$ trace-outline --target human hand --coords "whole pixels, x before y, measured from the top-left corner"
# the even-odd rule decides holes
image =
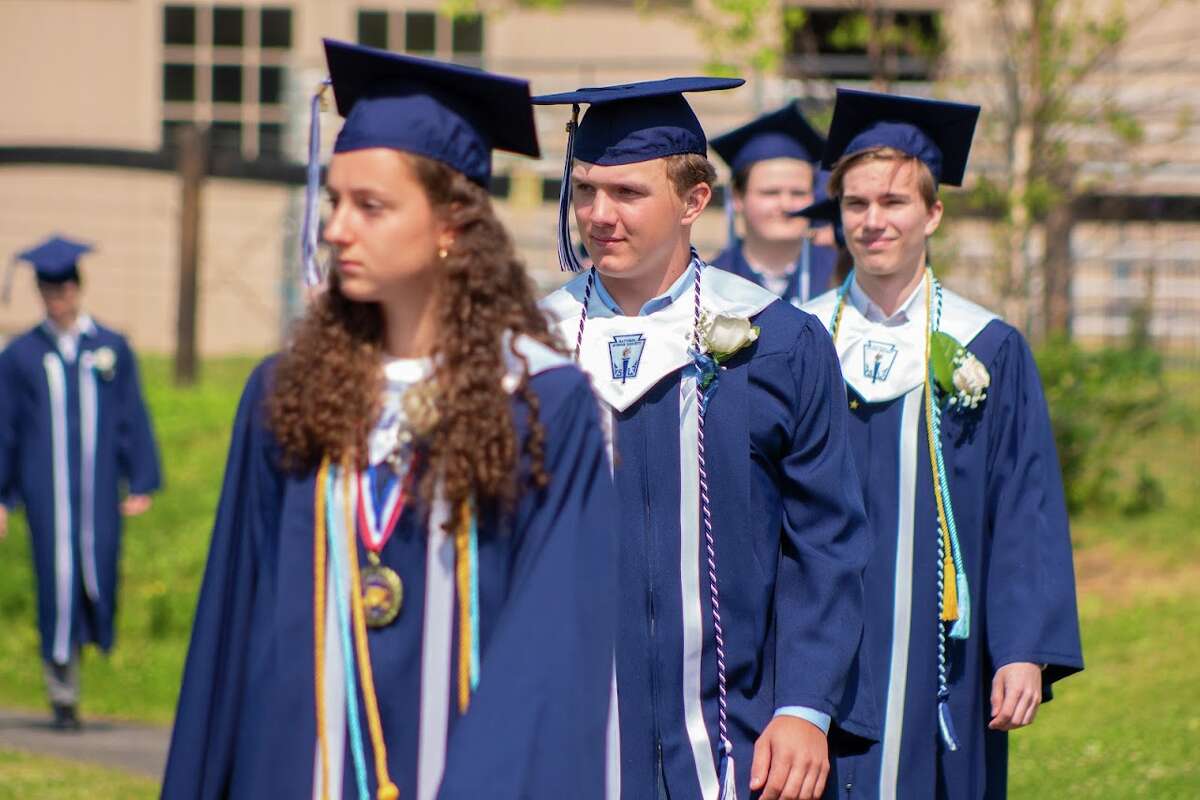
[[[7,507],[0,503],[0,540],[3,540],[7,534]]]
[[[150,495],[130,494],[124,500],[121,505],[121,511],[122,515],[128,517],[137,516],[148,511],[152,503]]]
[[[781,715],[773,718],[755,744],[750,785],[752,791],[762,790],[761,800],[816,800],[823,795],[829,770],[828,745],[824,732],[814,724],[798,717]]]
[[[1042,669],[1040,665],[1026,662],[1014,662],[1001,667],[994,676],[991,697],[991,710],[992,718],[988,726],[991,730],[1010,731],[1032,723],[1042,700]]]

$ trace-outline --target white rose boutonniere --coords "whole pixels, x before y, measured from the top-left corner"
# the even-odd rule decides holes
[[[968,408],[975,409],[986,397],[986,391],[990,384],[990,375],[981,362],[972,354],[964,350],[962,355],[956,360],[956,367],[953,373],[953,385],[957,391],[955,396],[951,398],[950,403],[957,402]]]
[[[719,374],[720,365],[757,340],[760,333],[760,328],[751,324],[748,318],[723,315],[711,315],[703,311],[699,321],[700,351],[692,353],[694,363],[700,373],[700,387],[702,391],[707,391],[714,386]]]
[[[104,346],[93,351],[91,355],[91,367],[106,381],[110,381],[115,377],[117,357],[115,353],[110,347]]]
[[[702,345],[707,353],[712,354],[718,362],[725,360],[757,340],[760,330],[757,326],[753,326],[747,318],[719,315],[706,321],[702,316]]]
[[[935,381],[946,397],[949,405],[974,410],[986,399],[991,377],[981,361],[952,337],[941,332],[935,332],[931,341],[931,357]]]

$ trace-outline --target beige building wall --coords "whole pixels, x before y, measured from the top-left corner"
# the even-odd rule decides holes
[[[162,44],[162,0],[0,0],[0,72],[7,76],[0,91],[0,146],[57,145],[155,150],[160,144],[163,115],[162,64],[172,53]],[[0,260],[55,231],[94,241],[101,250],[84,262],[89,303],[98,317],[130,333],[139,348],[169,352],[174,339],[179,181],[171,174],[98,168],[0,164]],[[535,93],[702,72],[707,61],[688,2],[652,4],[659,11],[643,14],[632,3],[567,2],[562,11],[517,8],[512,4],[486,18],[482,62],[491,69],[530,77]],[[1183,1],[1138,23],[1114,67],[1080,90],[1121,99],[1147,120],[1147,143],[1137,148],[1116,148],[1097,131],[1079,130],[1080,145],[1095,153],[1088,180],[1123,192],[1200,193],[1200,125],[1172,136],[1189,109],[1200,108],[1200,7]],[[295,243],[299,204],[298,190],[239,181],[211,181],[204,200],[200,345],[205,354],[266,351],[277,345],[288,294],[296,292],[283,268]],[[995,71],[997,53],[991,0],[887,0],[895,7],[941,9],[951,48],[941,84],[908,89],[984,102],[983,131],[971,168],[993,167],[1004,154],[986,138],[996,130],[1001,85]],[[556,203],[542,196],[542,179],[560,176],[567,109],[542,107],[536,113],[544,157],[539,162],[498,154],[495,172],[512,176],[510,198],[497,203],[535,277],[546,289],[560,282],[554,243]],[[243,0],[241,8],[288,7],[292,12],[292,47],[283,57],[290,69],[287,150],[299,158],[305,149],[305,98],[323,74],[321,36],[354,40],[358,10],[435,10],[439,0]],[[690,99],[707,129],[717,134],[799,94],[832,97],[830,84],[761,76],[736,91],[693,95]],[[986,266],[993,257],[992,234],[984,221],[961,221],[945,238],[943,261],[951,284],[984,301],[991,295]],[[0,309],[0,337],[29,324],[39,315],[28,272],[22,272],[12,306]],[[699,222],[694,235],[702,254],[713,255],[725,241],[723,212],[712,208]],[[1078,291],[1103,293],[1114,257],[1087,255],[1090,275]],[[335,114],[323,116],[326,154],[340,124]],[[1106,240],[1084,230],[1079,235],[1083,249]],[[448,58],[447,20],[441,20],[438,40]],[[1172,245],[1144,224],[1157,249]],[[245,64],[254,69],[260,55],[247,51]],[[852,4],[850,0],[823,0],[822,7]],[[1133,0],[1129,9],[1135,13],[1150,0]],[[223,55],[208,48],[202,58]]]

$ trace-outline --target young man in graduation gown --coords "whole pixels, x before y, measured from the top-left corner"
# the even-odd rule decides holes
[[[574,270],[568,227],[572,210],[594,265],[542,303],[592,379],[610,425],[620,516],[620,598],[615,675],[617,701],[610,719],[611,797],[632,800],[747,798],[804,798],[820,796],[827,767],[827,732],[873,735],[874,709],[842,705],[860,637],[862,605],[861,571],[871,548],[845,434],[845,400],[835,356],[822,324],[754,283],[704,264],[689,244],[691,227],[710,200],[715,173],[707,159],[704,132],[682,92],[735,88],[741,80],[675,79],[534,98],[537,103],[574,105],[560,210],[560,260]],[[592,104],[578,123],[580,103]]]
[[[839,89],[825,160],[856,269],[842,286],[805,306],[831,329],[849,391],[850,435],[876,543],[866,574],[867,617],[862,656],[873,673],[883,714],[883,738],[864,753],[835,759],[832,781],[841,797],[997,799],[1006,794],[1007,732],[1031,723],[1054,682],[1082,668],[1070,542],[1060,472],[1045,398],[1029,347],[1017,329],[942,286],[930,268],[926,242],[942,220],[938,184],[961,185],[978,111],[977,107]]]
[[[24,503],[35,565],[42,661],[50,701],[58,728],[78,728],[80,648],[93,642],[106,652],[113,646],[122,517],[144,513],[151,505],[150,494],[160,487],[160,469],[153,432],[140,389],[136,359],[124,337],[96,322],[82,310],[78,259],[92,248],[55,236],[17,257],[33,266],[47,318],[38,326],[11,341],[0,355],[0,538],[6,534],[8,511],[2,503],[11,496]]]
[[[785,301],[798,306],[830,287],[837,255],[832,247],[817,245],[807,220],[791,213],[813,202],[817,177],[817,164],[824,147],[824,139],[810,124],[794,102],[712,140],[711,147],[730,167],[732,196],[726,193],[729,239],[727,247],[711,263],[765,287]],[[734,224],[736,216],[743,218],[744,236],[737,239]]]

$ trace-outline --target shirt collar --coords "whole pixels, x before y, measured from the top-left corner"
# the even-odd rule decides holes
[[[49,318],[45,319],[43,324],[48,332],[53,336],[58,337],[67,335],[77,337],[83,335],[94,335],[96,332],[96,327],[92,318],[86,313],[80,313],[71,328],[65,330],[61,329]]]
[[[914,307],[924,300],[926,280],[922,279],[910,294],[890,316],[885,314],[882,308],[875,303],[861,287],[856,276],[849,289],[849,300],[868,322],[883,324],[890,327],[902,325],[914,319]]]
[[[640,310],[637,316],[647,316],[670,306],[684,294],[692,284],[694,272],[694,262],[697,257],[693,253],[693,260],[679,277],[666,292],[647,301]],[[623,311],[605,287],[602,278],[598,278],[595,287],[596,298],[611,312],[616,315],[623,315]]]

